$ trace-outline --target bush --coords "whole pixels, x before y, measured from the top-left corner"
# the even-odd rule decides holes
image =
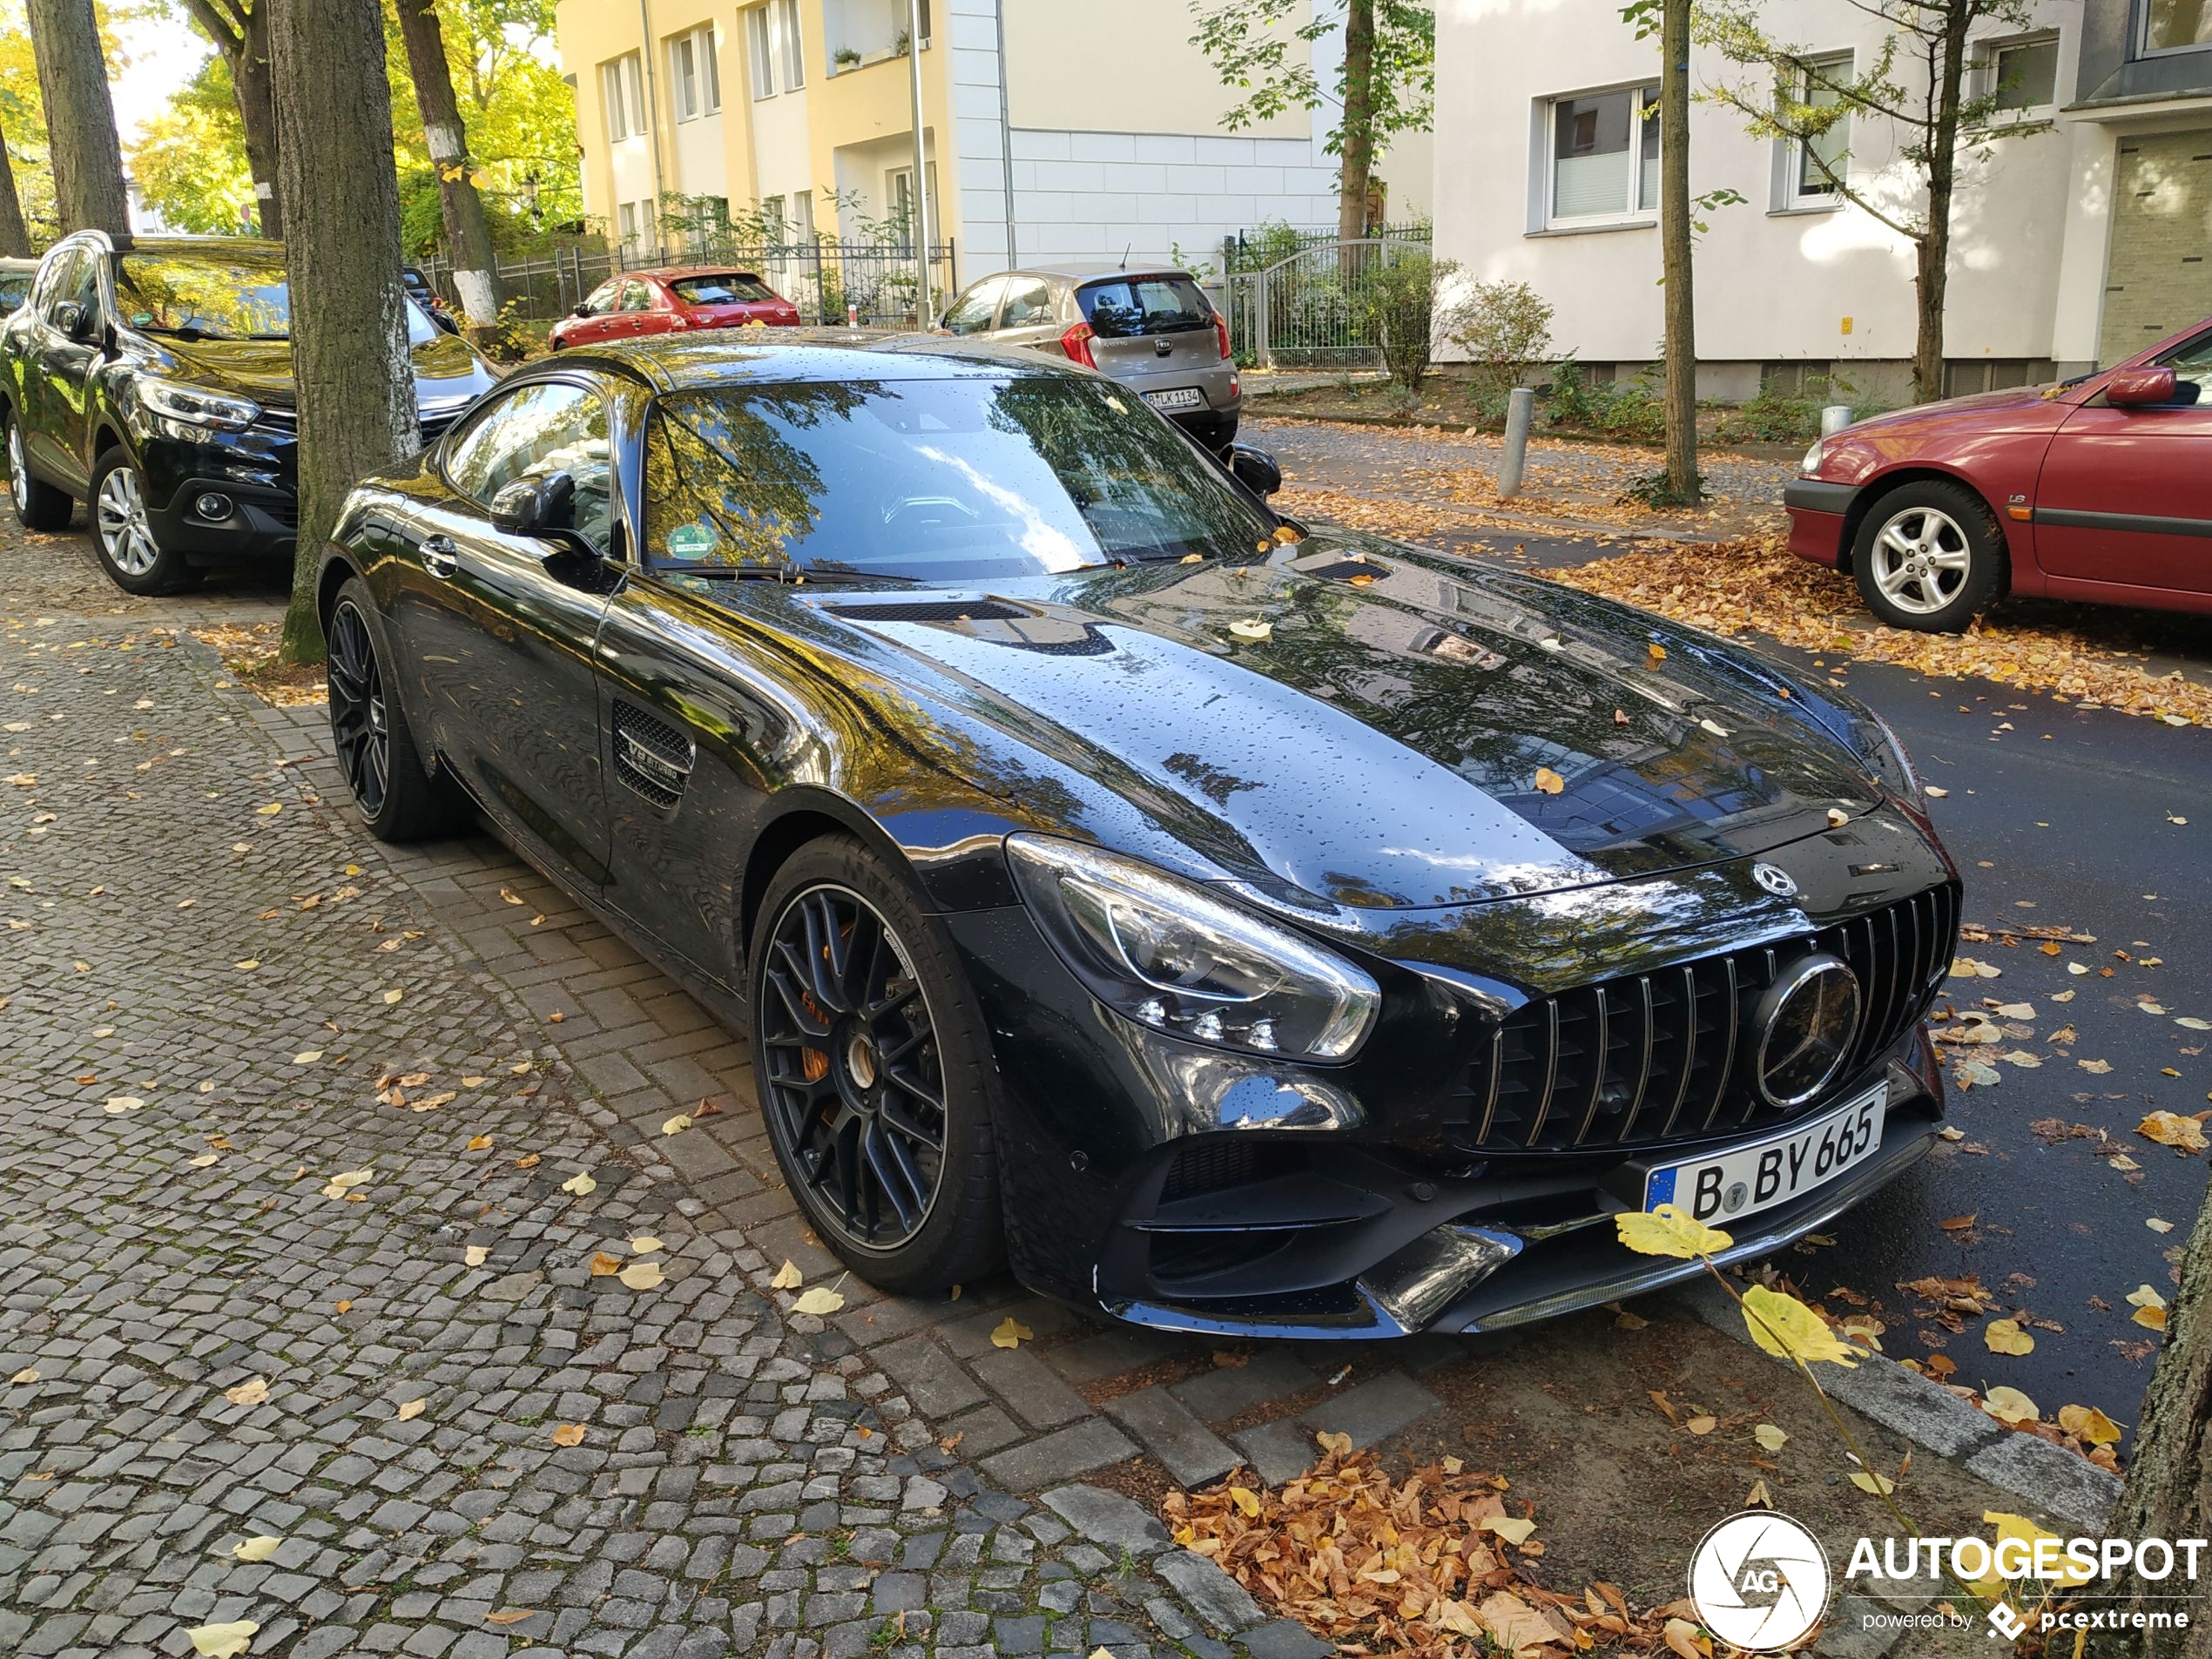
[[[1377,328],[1385,368],[1394,385],[1416,394],[1433,356],[1435,340],[1437,286],[1457,268],[1452,261],[1438,261],[1425,252],[1407,252],[1385,257],[1370,268],[1359,290],[1360,301]]]
[[[1507,394],[1548,359],[1554,307],[1525,282],[1477,282],[1448,308],[1442,326],[1447,337],[1468,355],[1470,392],[1486,415],[1494,408],[1501,414]]]
[[[1818,435],[1821,409],[1831,403],[1846,403],[1851,408],[1853,420],[1862,419],[1880,408],[1880,405],[1856,395],[1856,388],[1840,379],[1809,378],[1801,395],[1781,392],[1770,380],[1763,382],[1757,395],[1723,415],[1718,435],[1726,439],[1807,444]]]
[[[1570,360],[1560,365],[1554,377],[1547,410],[1553,424],[1626,438],[1653,441],[1663,436],[1665,428],[1663,401],[1646,381],[1592,382],[1580,366]]]

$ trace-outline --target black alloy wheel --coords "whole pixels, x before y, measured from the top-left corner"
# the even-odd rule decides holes
[[[928,1000],[902,941],[867,900],[847,887],[823,882],[793,896],[773,921],[759,998],[760,1040],[768,1064],[763,1078],[772,1130],[799,1176],[814,1213],[849,1246],[872,1252],[893,1251],[914,1239],[927,1224],[944,1184],[948,1123],[945,1075]]]
[[[352,600],[342,600],[334,610],[328,632],[327,682],[331,725],[338,759],[357,805],[365,818],[374,821],[387,805],[391,777],[391,739],[381,672],[365,617]]]

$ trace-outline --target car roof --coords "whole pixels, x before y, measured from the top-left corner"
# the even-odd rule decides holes
[[[283,261],[285,250],[282,242],[269,239],[211,236],[194,237],[180,236],[142,237],[116,233],[109,238],[116,253],[172,256],[203,254],[219,257],[248,254]]]
[[[749,341],[715,337],[732,331],[648,335],[604,347],[569,347],[523,372],[534,375],[571,367],[595,367],[631,374],[662,392],[749,384],[1089,376],[1087,372],[1025,350],[979,345],[972,341],[926,334],[877,334],[842,328],[778,328],[772,339]]]
[[[759,279],[758,272],[741,265],[733,264],[699,264],[633,269],[615,273],[621,276],[640,277],[664,283],[701,276],[744,275]]]
[[[1169,264],[1128,264],[1100,261],[1028,266],[1000,274],[1042,276],[1076,283],[1109,278],[1179,277],[1196,281],[1189,270]]]

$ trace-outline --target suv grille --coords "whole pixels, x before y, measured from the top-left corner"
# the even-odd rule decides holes
[[[1862,997],[1862,1027],[1841,1076],[1852,1075],[1897,1041],[1924,1014],[1952,962],[1959,920],[1959,889],[1947,885],[1809,935],[1673,967],[1649,974],[1595,983],[1534,1001],[1508,1018],[1467,1076],[1454,1138],[1483,1150],[1559,1150],[1642,1145],[1779,1123],[1811,1109],[1783,1111],[1738,1081],[1737,1062],[1750,1015],[1779,968],[1808,950],[1827,951],[1846,961],[1858,979]]]

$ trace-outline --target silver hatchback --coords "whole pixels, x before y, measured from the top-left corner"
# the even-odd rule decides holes
[[[1069,265],[1025,268],[990,275],[969,286],[945,310],[939,325],[945,332],[1001,344],[1025,346],[1095,368],[1129,387],[1216,454],[1226,454],[1238,428],[1242,389],[1226,325],[1190,273],[1172,267]]]

